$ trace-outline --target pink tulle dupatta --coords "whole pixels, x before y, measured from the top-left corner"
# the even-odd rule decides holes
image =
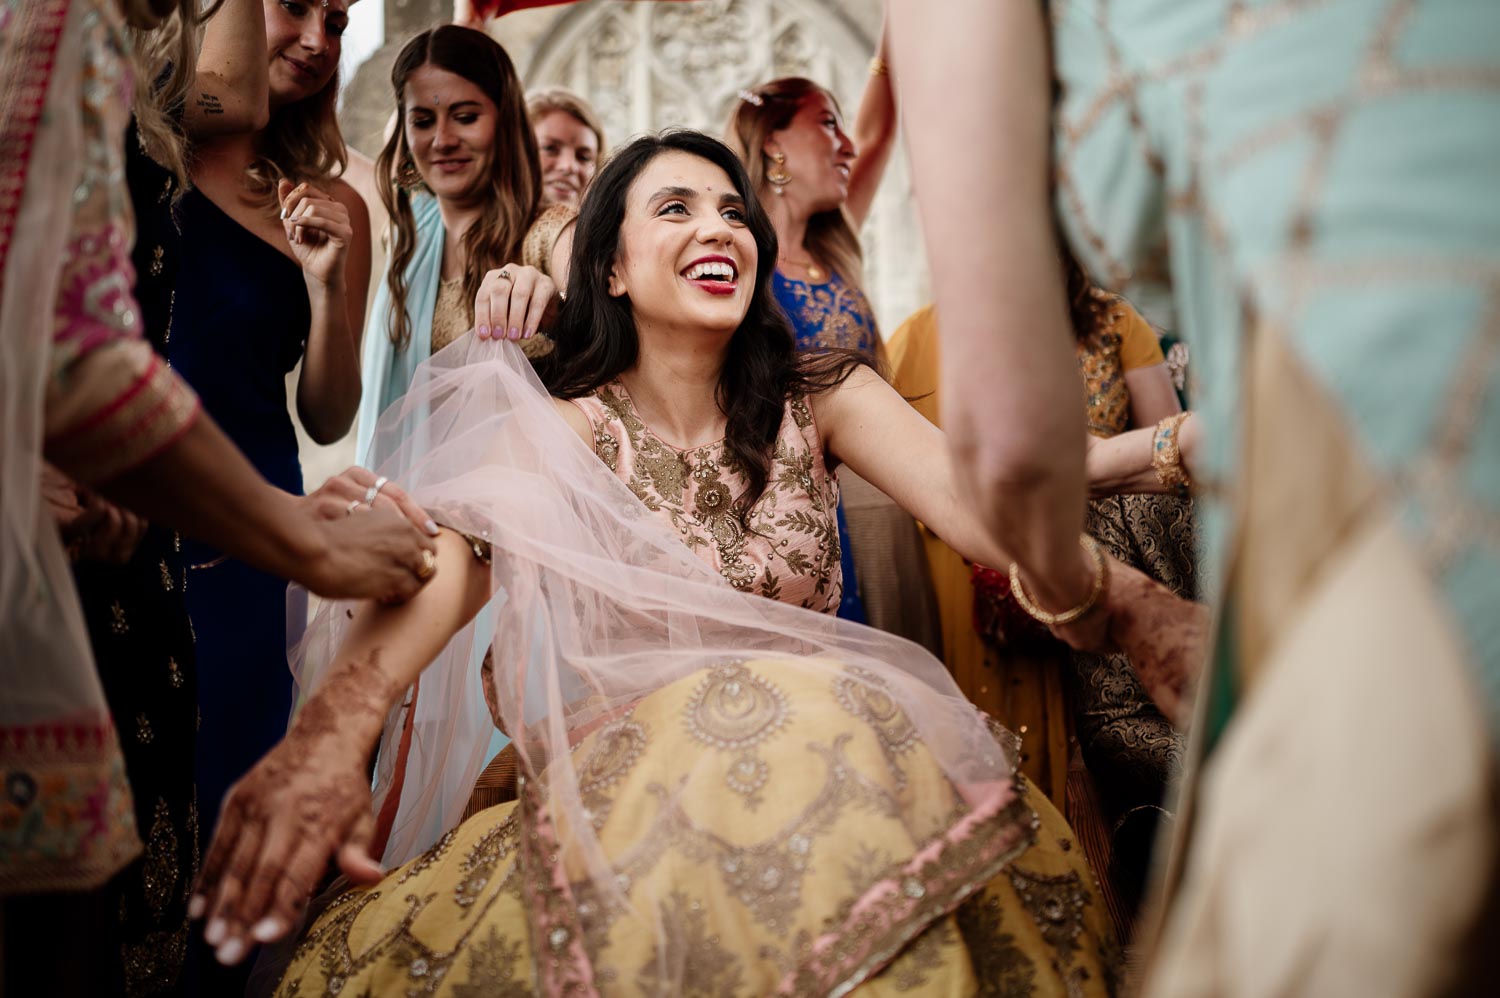
[[[949,910],[1022,847],[1031,828],[1014,786],[1013,745],[964,698],[941,663],[911,642],[846,621],[737,591],[687,546],[670,524],[647,509],[570,428],[514,343],[480,341],[469,334],[418,368],[411,390],[382,417],[372,448],[378,471],[403,486],[441,522],[489,543],[497,608],[460,632],[424,673],[412,716],[392,714],[382,757],[405,735],[412,746],[384,860],[393,865],[416,857],[458,823],[484,759],[492,725],[474,661],[481,645],[494,650],[494,697],[521,759],[522,867],[533,898],[531,939],[549,946],[543,990],[593,987],[572,898],[575,891],[619,900],[621,859],[648,844],[614,841],[605,849],[583,799],[574,748],[580,739],[675,682],[727,663],[758,661],[788,666],[898,707],[953,789],[964,813],[945,833],[942,816],[921,815],[911,825],[939,829],[904,880],[855,911],[866,918],[876,903],[902,926],[922,924],[911,911]],[[325,605],[292,655],[300,684],[310,689],[337,648],[348,621],[344,605]],[[377,775],[377,808],[389,805],[392,774],[384,764]],[[935,856],[960,847],[968,858],[961,865],[934,863]],[[819,972],[834,977],[857,967],[843,956]]]

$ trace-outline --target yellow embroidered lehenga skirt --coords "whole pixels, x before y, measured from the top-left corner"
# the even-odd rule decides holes
[[[535,788],[523,786],[520,800],[482,810],[373,888],[352,890],[336,899],[306,932],[280,985],[279,994],[506,996],[575,989],[609,994],[738,995],[917,992],[927,995],[1112,994],[1118,957],[1091,871],[1059,812],[1018,776],[1019,794],[1000,813],[970,826],[967,836],[944,840],[968,808],[895,703],[835,674],[777,661],[703,669],[652,693],[573,749],[587,815],[606,853],[628,841],[628,855],[609,855],[620,891],[603,895],[579,869],[561,890],[532,852]],[[750,750],[712,748],[716,732],[739,733],[756,710],[772,720]],[[563,980],[556,967],[581,942],[591,980]],[[536,906],[567,910],[539,938],[531,938]]]

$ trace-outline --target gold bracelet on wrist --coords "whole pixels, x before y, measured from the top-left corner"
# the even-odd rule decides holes
[[[1169,493],[1182,495],[1187,493],[1190,485],[1189,477],[1182,465],[1180,449],[1180,427],[1188,416],[1189,412],[1182,412],[1164,418],[1157,424],[1152,439],[1152,465],[1163,488]]]
[[[1041,609],[1027,593],[1021,579],[1019,565],[1013,561],[1010,565],[1009,574],[1012,594],[1019,606],[1032,618],[1049,627],[1065,625],[1078,620],[1094,608],[1107,585],[1109,574],[1108,561],[1098,544],[1093,538],[1085,534],[1080,537],[1080,544],[1093,560],[1095,568],[1093,582],[1089,593],[1082,603],[1066,611],[1054,613]]]
[[[879,56],[875,56],[870,60],[869,67],[869,74],[872,76],[885,76],[889,75],[889,67],[885,59]]]

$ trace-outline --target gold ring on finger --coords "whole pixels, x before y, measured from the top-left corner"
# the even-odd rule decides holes
[[[419,580],[425,580],[432,576],[436,568],[436,558],[432,551],[423,548],[421,555],[421,564],[420,568],[416,574]]]

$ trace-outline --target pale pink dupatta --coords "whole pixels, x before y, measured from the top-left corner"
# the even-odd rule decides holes
[[[422,675],[402,796],[384,859],[390,865],[416,857],[458,822],[484,758],[491,725],[471,656],[476,641],[493,646],[495,699],[521,758],[521,856],[534,944],[549,948],[537,964],[544,992],[592,987],[592,967],[573,899],[584,888],[594,897],[621,897],[618,875],[624,858],[647,842],[603,848],[586,811],[572,749],[582,732],[679,679],[711,666],[750,659],[795,660],[798,667],[887,694],[900,706],[967,809],[913,857],[900,875],[871,887],[847,915],[866,929],[883,924],[887,931],[852,935],[837,926],[815,949],[829,959],[804,971],[833,989],[892,955],[848,944],[857,937],[873,948],[916,932],[982,884],[1030,841],[1031,813],[1018,803],[1010,745],[961,694],[943,665],[914,643],[825,615],[738,592],[686,546],[671,526],[649,511],[566,424],[516,346],[479,340],[470,333],[420,366],[408,394],[384,414],[374,438],[373,463],[445,523],[491,544],[493,586],[506,597],[493,623],[465,628]],[[314,687],[341,643],[349,618],[344,604],[325,605],[291,656],[303,690]],[[632,914],[661,934],[668,915],[658,899],[631,897]],[[398,710],[388,728],[385,749],[402,733]],[[377,781],[377,810],[390,785],[387,771]],[[785,985],[795,991],[813,983],[804,976]],[[922,815],[911,826],[933,825],[933,816]]]

